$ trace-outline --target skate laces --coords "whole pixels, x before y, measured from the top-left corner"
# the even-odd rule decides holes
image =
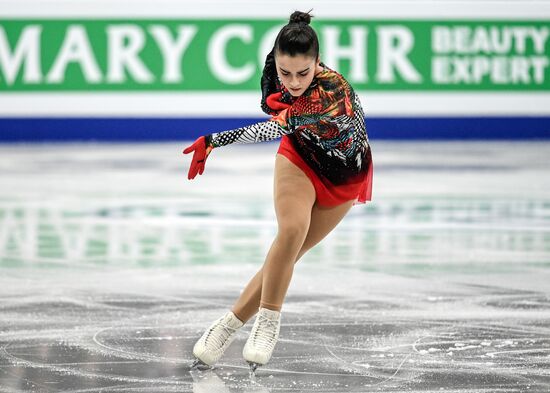
[[[205,339],[205,346],[212,342],[218,348],[222,348],[226,341],[228,337],[232,335],[237,329],[223,323],[223,321],[219,321],[221,322],[217,324],[210,329]],[[216,330],[216,334],[212,334]],[[218,333],[219,330],[219,335]]]
[[[278,320],[276,319],[273,320],[259,313],[253,336],[253,342],[254,346],[259,347],[265,349],[271,349],[275,345],[277,329],[278,325]]]

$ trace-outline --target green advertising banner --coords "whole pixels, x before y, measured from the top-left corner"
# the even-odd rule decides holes
[[[280,20],[236,19],[145,20],[141,19],[124,20],[54,19],[32,20],[0,19],[0,92],[62,91],[257,91],[265,56],[282,24]],[[357,90],[476,91],[550,91],[550,50],[548,40],[550,33],[549,23],[545,21],[506,21],[366,20],[318,20],[311,24],[320,36],[321,60],[346,76]]]

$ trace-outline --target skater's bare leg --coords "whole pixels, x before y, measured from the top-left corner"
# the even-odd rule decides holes
[[[322,207],[317,204],[313,204],[310,214],[310,224],[305,239],[293,261],[294,265],[306,252],[317,244],[333,230],[346,214],[353,205],[353,201],[349,201],[340,205],[333,207]],[[263,277],[264,267],[262,267],[249,282],[234,305],[232,310],[241,321],[245,322],[253,316],[258,311],[262,290]],[[270,260],[270,255],[277,244],[277,239],[275,239],[268,254],[266,261]]]
[[[315,205],[312,210],[309,230],[305,240],[295,260],[295,264],[309,250],[316,245],[331,232],[346,214],[353,205],[353,200],[338,206],[328,208]],[[249,282],[234,305],[232,310],[241,321],[246,322],[255,315],[260,305],[260,300],[262,287],[263,271],[263,266]]]
[[[277,235],[263,265],[262,288],[260,306],[273,310],[280,311],[294,268],[294,262],[305,240],[310,225],[311,211],[316,199],[314,187],[306,174],[284,156],[277,153],[275,163],[274,188],[274,201],[278,227]]]

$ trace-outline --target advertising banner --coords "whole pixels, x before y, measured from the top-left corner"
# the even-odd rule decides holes
[[[286,19],[269,17],[249,9],[231,17],[211,16],[207,12],[157,17],[130,16],[123,19],[115,9],[112,16],[86,14],[86,1],[78,13],[78,5],[72,5],[73,13],[59,17],[51,10],[41,18],[34,15],[24,18],[16,12],[0,15],[0,140],[24,139],[32,134],[27,128],[33,127],[35,134],[48,125],[61,129],[70,140],[72,135],[84,137],[97,128],[97,121],[116,123],[122,139],[141,139],[144,135],[128,135],[126,129],[136,129],[136,119],[147,120],[159,139],[194,137],[185,130],[197,129],[198,124],[224,130],[229,118],[244,123],[261,120],[259,83],[265,58]],[[362,12],[314,17],[312,25],[319,37],[321,61],[344,75],[361,97],[367,115],[381,131],[380,137],[456,137],[481,136],[478,132],[484,129],[487,137],[550,137],[550,26],[549,19],[504,17],[492,18],[485,16],[452,18],[435,15],[425,8],[425,17],[393,13],[381,8],[371,17],[359,3],[354,3]],[[423,121],[422,132],[412,126],[402,131],[411,117]],[[178,134],[166,133],[167,119],[178,126]],[[45,128],[40,138],[48,136]],[[439,129],[439,136],[431,131]]]

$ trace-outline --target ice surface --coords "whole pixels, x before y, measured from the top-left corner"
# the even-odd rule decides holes
[[[0,146],[0,392],[311,392],[441,392],[548,392],[550,383],[550,142],[372,142],[375,167],[373,202],[355,206],[336,229],[298,262],[283,310],[280,340],[270,362],[251,379],[241,353],[253,320],[246,324],[217,366],[212,371],[190,372],[191,348],[207,326],[231,306],[248,280],[260,267],[277,229],[272,198],[273,166],[277,144],[235,145],[215,150],[207,161],[205,173],[192,181],[186,180],[190,157],[180,154],[188,142],[152,144],[57,144]]]

